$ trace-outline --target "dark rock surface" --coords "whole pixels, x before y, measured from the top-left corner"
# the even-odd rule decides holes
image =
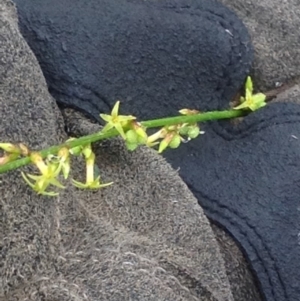
[[[228,9],[213,1],[188,1],[176,0],[139,2],[135,1],[104,0],[98,1],[65,0],[43,1],[37,0],[29,1],[16,0],[19,12],[21,32],[38,58],[51,92],[58,102],[77,106],[98,119],[99,112],[107,112],[119,98],[122,102],[123,110],[144,119],[176,114],[183,106],[205,110],[220,107],[219,100],[223,100],[222,105],[226,106],[241,85],[250,67],[252,57],[251,44],[245,27]]]

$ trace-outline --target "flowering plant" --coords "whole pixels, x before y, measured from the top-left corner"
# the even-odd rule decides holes
[[[58,180],[61,175],[65,180],[68,179],[71,168],[71,156],[80,156],[84,158],[86,165],[86,182],[82,183],[76,180],[72,179],[72,184],[80,189],[97,189],[109,186],[113,182],[105,183],[101,183],[99,174],[95,179],[95,155],[92,149],[92,143],[117,136],[121,136],[125,142],[128,150],[133,152],[139,145],[144,145],[150,147],[154,147],[158,146],[158,153],[161,153],[168,148],[174,149],[179,147],[182,142],[187,142],[205,133],[200,130],[199,123],[212,120],[235,118],[244,116],[250,112],[258,110],[266,105],[266,96],[261,93],[253,94],[253,86],[251,78],[248,76],[245,87],[245,97],[240,98],[241,104],[229,110],[208,112],[203,113],[196,110],[186,109],[179,110],[180,116],[171,117],[141,122],[137,121],[135,116],[129,115],[119,115],[120,101],[117,101],[110,114],[100,114],[100,116],[106,123],[103,129],[99,132],[86,136],[81,137],[77,139],[71,138],[61,145],[53,146],[47,149],[39,151],[32,151],[23,143],[16,144],[10,143],[0,143],[0,148],[4,154],[0,158],[0,174],[26,165],[32,163],[40,173],[38,175],[21,173],[24,180],[38,194],[50,196],[57,196],[59,192],[47,190],[51,185],[61,189],[66,187]],[[148,137],[147,130],[151,128],[159,128],[156,132]]]

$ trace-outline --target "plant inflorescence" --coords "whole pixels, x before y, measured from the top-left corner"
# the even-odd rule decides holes
[[[68,179],[71,168],[71,156],[80,156],[85,160],[86,168],[86,179],[85,183],[80,182],[72,179],[72,184],[80,189],[97,189],[111,185],[112,183],[101,183],[100,175],[95,177],[95,155],[92,149],[92,143],[102,140],[114,137],[119,136],[124,140],[128,150],[133,151],[141,145],[156,148],[160,154],[168,148],[174,149],[179,147],[181,143],[186,142],[196,138],[205,132],[200,130],[199,123],[212,120],[235,118],[243,116],[252,111],[256,111],[266,105],[266,96],[261,93],[253,94],[253,86],[251,78],[248,76],[245,87],[245,97],[240,98],[241,103],[232,109],[223,111],[201,112],[189,109],[183,109],[178,112],[182,115],[177,116],[140,122],[138,122],[135,116],[129,115],[119,115],[119,110],[120,102],[117,101],[110,115],[106,114],[100,114],[100,116],[106,123],[102,130],[96,133],[78,138],[70,138],[65,143],[39,151],[32,151],[24,143],[0,143],[3,154],[0,158],[0,174],[19,168],[28,164],[34,164],[40,174],[25,174],[22,170],[21,174],[26,183],[35,191],[39,194],[51,196],[57,196],[59,192],[46,190],[51,185],[61,189],[66,187],[60,182],[60,178]],[[146,131],[152,128],[158,128],[157,131],[149,136]]]

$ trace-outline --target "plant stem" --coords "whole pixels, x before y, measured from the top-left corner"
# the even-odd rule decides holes
[[[215,111],[196,114],[195,115],[183,116],[170,117],[159,119],[152,120],[141,122],[142,125],[148,128],[152,128],[166,126],[174,125],[182,123],[192,123],[209,121],[213,120],[226,119],[234,118],[238,117],[245,116],[245,111],[239,110],[228,110],[224,111]]]
[[[180,116],[170,117],[146,121],[140,122],[140,123],[147,128],[153,128],[174,125],[182,123],[192,123],[223,119],[227,119],[245,116],[245,111],[239,110],[228,110],[224,111],[215,111],[186,116]],[[45,149],[39,152],[44,159],[50,154],[57,154],[59,150],[63,147],[67,147],[72,148],[78,146],[87,144],[102,140],[111,138],[120,135],[115,129],[109,131],[104,133],[100,132],[78,138],[68,142]],[[30,163],[31,161],[29,157],[25,157],[20,159],[10,162],[4,165],[0,166],[0,174],[4,173],[9,171],[26,165]]]

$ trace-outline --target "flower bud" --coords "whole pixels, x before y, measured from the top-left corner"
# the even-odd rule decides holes
[[[27,146],[22,143],[19,143],[18,148],[19,146],[20,151],[23,156],[28,156],[30,152]]]
[[[200,113],[201,112],[197,110],[185,109],[181,109],[179,112],[180,114],[185,115],[195,115]]]
[[[167,126],[166,125],[165,130],[168,132],[176,131],[178,129],[178,125],[173,125],[169,126]]]
[[[161,153],[168,147],[169,143],[166,139],[166,138],[164,139],[160,142],[159,147],[158,153]]]
[[[160,142],[159,147],[158,153],[162,153],[169,145],[174,136],[174,134],[170,134],[172,133],[168,134],[167,134],[165,138]]]
[[[248,76],[246,82],[245,86],[248,91],[249,89],[249,91],[252,95],[253,89],[253,84],[252,80],[250,76]]]
[[[179,135],[175,135],[172,139],[169,144],[169,147],[173,149],[178,148],[181,143],[181,137]]]
[[[90,142],[89,144],[85,145],[82,151],[82,152],[84,155],[86,159],[89,159],[92,155],[93,153]]]
[[[133,121],[132,124],[132,128],[137,135],[137,142],[140,144],[145,144],[147,141],[148,136],[145,130],[145,129],[139,122]]]
[[[138,135],[135,130],[131,130],[133,129],[129,130],[125,133],[126,138],[126,142],[128,142],[128,144],[137,144],[138,142]]]
[[[191,126],[188,126],[187,124],[185,125],[184,126],[180,128],[179,133],[180,135],[184,135],[184,136],[188,135],[188,134],[190,127]]]
[[[0,148],[7,152],[8,153],[15,153],[20,154],[21,152],[19,147],[18,146],[11,143],[0,143]]]
[[[194,126],[196,127],[190,127],[189,131],[188,132],[188,137],[192,139],[196,138],[200,133],[200,130],[198,126]]]

